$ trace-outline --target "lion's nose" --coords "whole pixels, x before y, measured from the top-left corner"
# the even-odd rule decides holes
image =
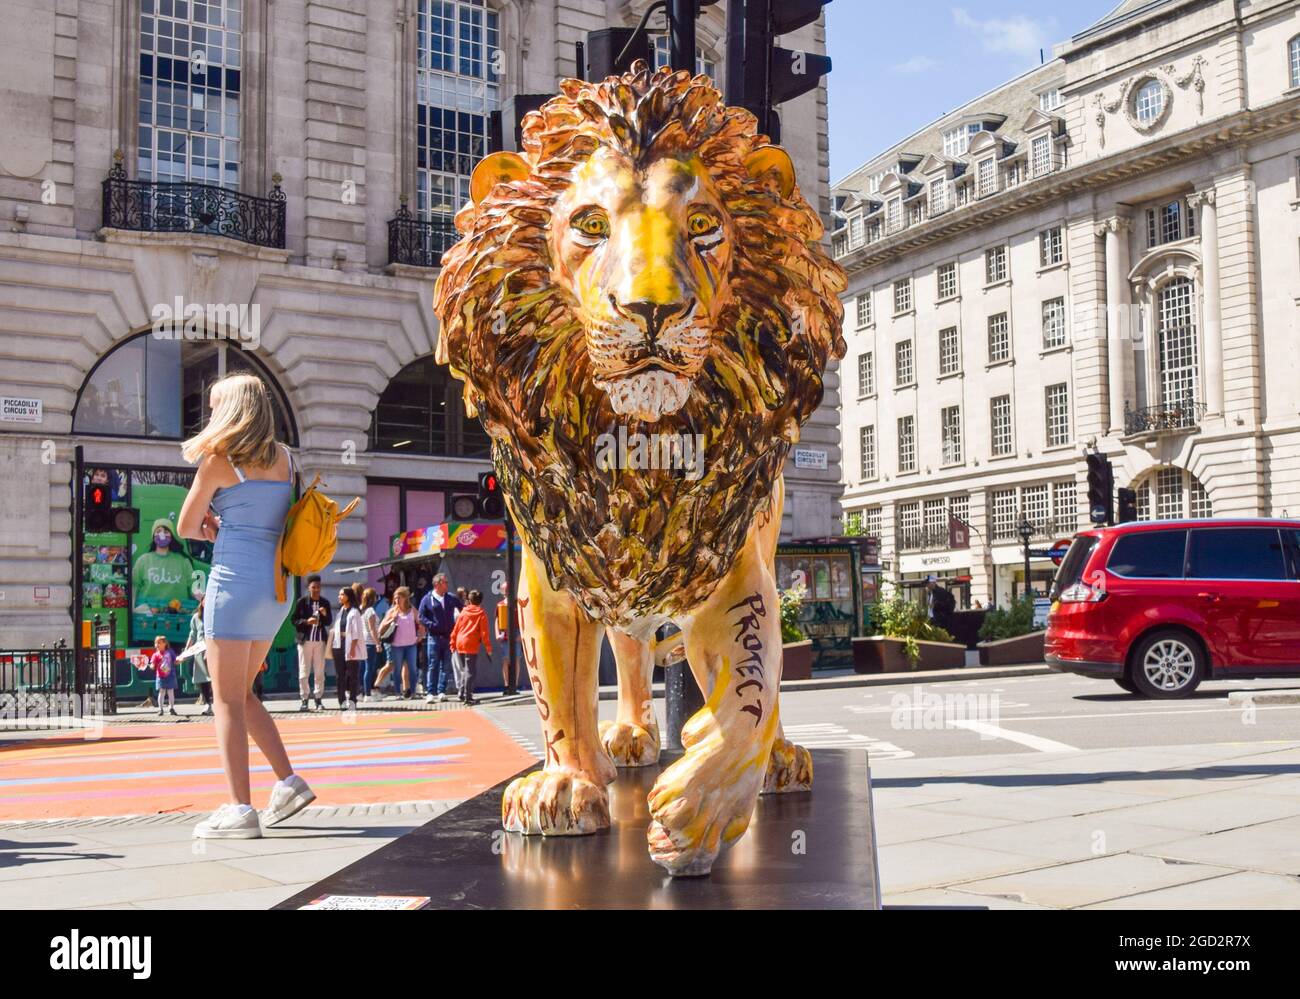
[[[665,304],[648,301],[638,301],[619,303],[611,297],[611,301],[618,312],[639,322],[649,340],[655,340],[664,326],[689,310],[689,302],[678,302]]]

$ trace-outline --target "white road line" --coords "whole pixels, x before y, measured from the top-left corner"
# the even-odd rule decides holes
[[[949,722],[952,726],[969,730],[991,738],[999,738],[1026,746],[1041,752],[1078,752],[1077,748],[1066,744],[1045,738],[1024,733],[1012,731],[986,722],[962,719]]]
[[[1133,711],[1063,715],[1013,716],[1013,721],[1050,721],[1121,717],[1158,716],[1179,716],[1187,714],[1224,713],[1242,714],[1242,708],[1236,707],[1196,709],[1171,708],[1147,711]],[[1300,705],[1257,705],[1253,708],[1256,712],[1299,709]]]

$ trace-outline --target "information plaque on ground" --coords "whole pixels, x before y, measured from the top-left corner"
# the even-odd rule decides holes
[[[505,833],[500,826],[500,802],[507,781],[469,800],[280,904],[277,909],[300,909],[325,896],[428,897],[427,909],[821,909],[876,909],[880,907],[868,760],[862,750],[814,750],[814,791],[761,797],[749,831],[736,845],[723,853],[708,877],[672,879],[648,857],[646,833],[650,820],[645,797],[661,768],[623,769],[610,789],[611,829],[593,836],[556,838],[528,837]]]

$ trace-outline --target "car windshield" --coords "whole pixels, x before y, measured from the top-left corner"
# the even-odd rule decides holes
[[[1098,540],[1097,536],[1078,536],[1073,541],[1056,575],[1049,595],[1051,600],[1056,600],[1062,591],[1077,582],[1081,577],[1090,555],[1097,546]]]

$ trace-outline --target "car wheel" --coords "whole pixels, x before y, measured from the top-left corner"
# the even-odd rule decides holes
[[[1131,677],[1130,678],[1127,674],[1123,676],[1114,678],[1114,682],[1126,691],[1135,694],[1139,692]]]
[[[1168,629],[1154,632],[1145,637],[1134,650],[1130,674],[1138,693],[1154,698],[1178,698],[1188,696],[1198,686],[1205,674],[1205,657],[1198,642],[1181,630]]]

